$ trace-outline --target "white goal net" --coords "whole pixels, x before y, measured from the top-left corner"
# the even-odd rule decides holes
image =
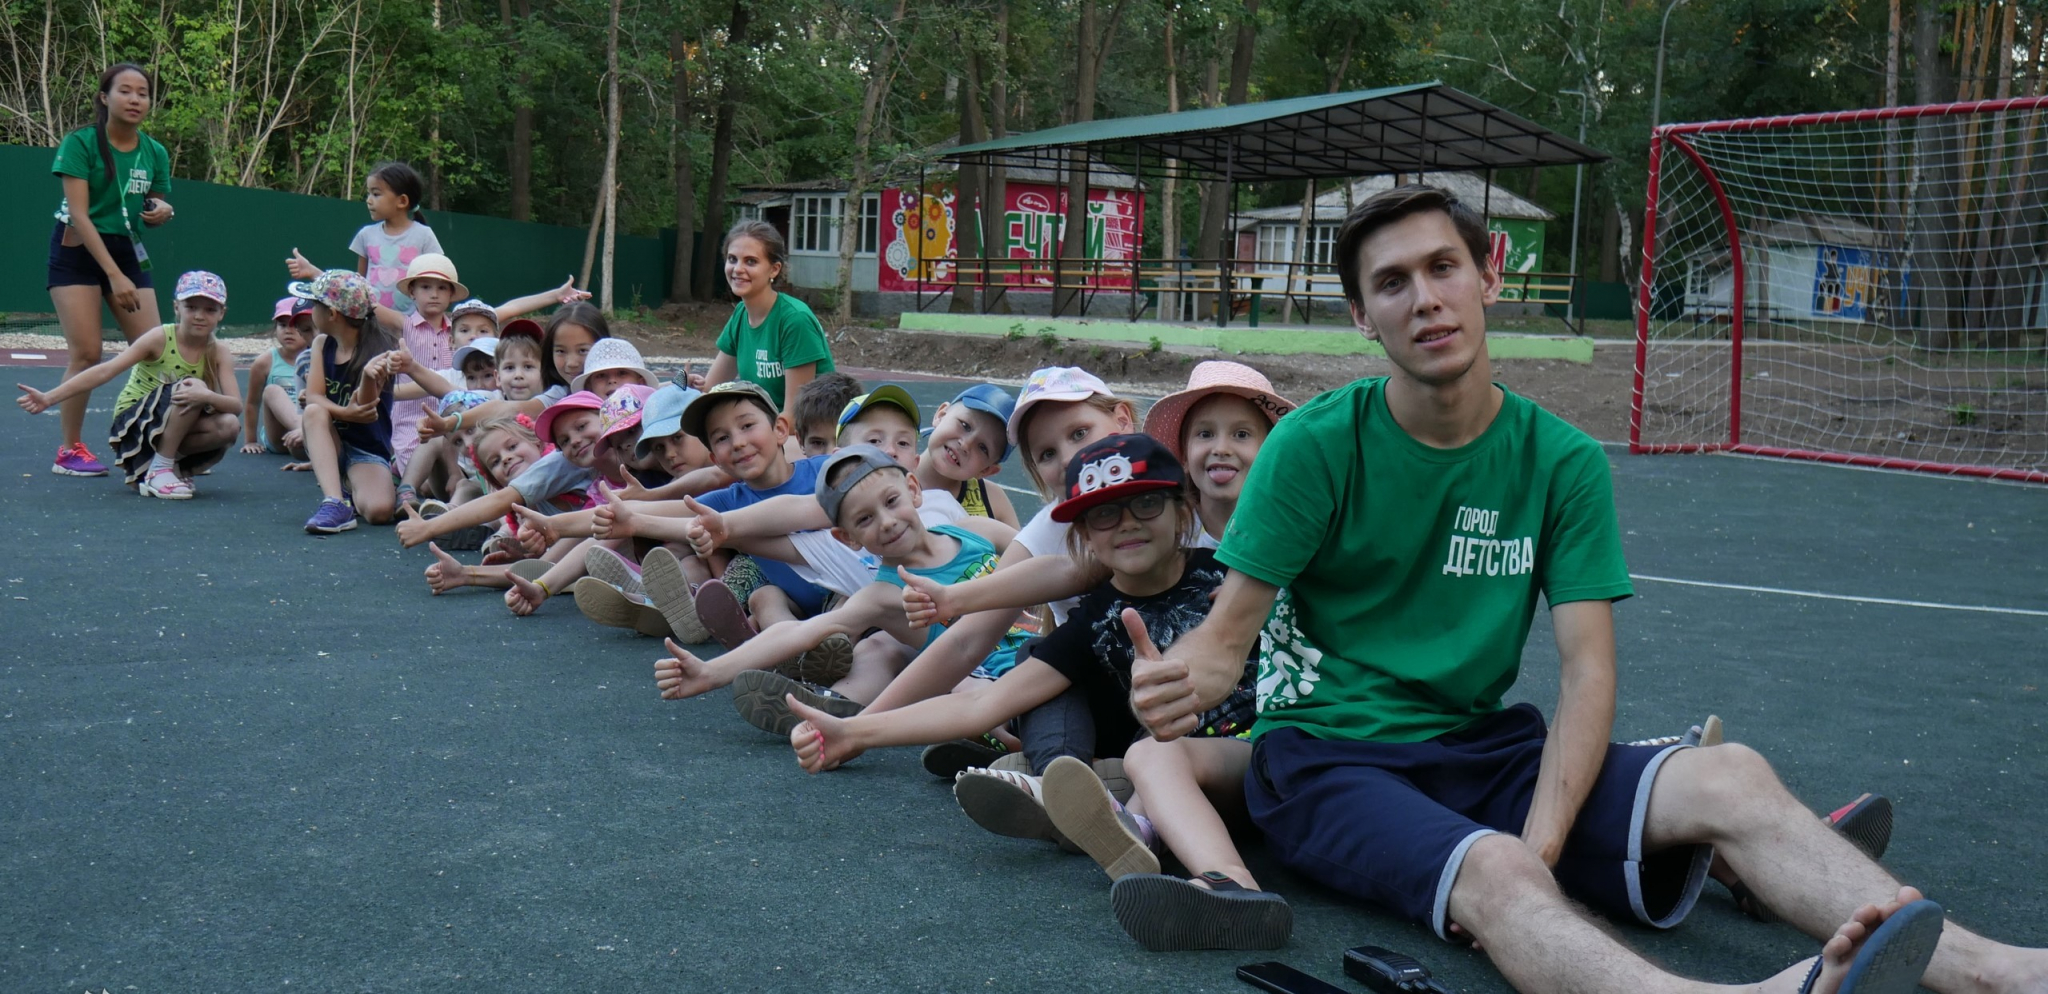
[[[2048,97],[1667,126],[1653,139],[1643,275],[1637,302],[1638,353],[1630,445],[1637,452],[1732,451],[2048,482],[2048,102]]]

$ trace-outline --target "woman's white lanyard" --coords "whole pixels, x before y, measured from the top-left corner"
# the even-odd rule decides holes
[[[126,202],[129,186],[133,183],[132,168],[131,175],[122,179],[116,192],[126,230],[131,243],[139,271],[146,272],[151,270],[151,264],[145,247],[135,229]],[[138,130],[137,154],[140,162],[144,138]]]

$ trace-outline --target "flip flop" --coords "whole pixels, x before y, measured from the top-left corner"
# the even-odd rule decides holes
[[[1212,871],[1201,874],[1207,887],[1173,876],[1152,874],[1130,875],[1113,882],[1110,901],[1117,921],[1124,931],[1148,950],[1162,952],[1214,949],[1278,949],[1286,944],[1292,928],[1292,908],[1276,893],[1246,889],[1225,875]]]
[[[1944,911],[1935,901],[1923,899],[1901,907],[1875,929],[1859,948],[1843,978],[1838,994],[1912,994],[1919,989],[1921,979],[1934,953],[1943,929]],[[1817,959],[1798,994],[1810,994],[1821,973],[1822,961]]]

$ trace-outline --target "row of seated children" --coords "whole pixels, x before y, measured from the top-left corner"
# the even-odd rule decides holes
[[[538,577],[504,573],[508,604],[525,614],[572,579],[577,601],[593,619],[669,636],[670,655],[655,668],[663,697],[695,696],[730,684],[736,709],[754,725],[789,737],[804,768],[820,772],[878,745],[928,744],[927,767],[956,778],[956,798],[972,819],[1000,834],[1048,839],[1091,853],[1111,875],[1118,921],[1149,948],[1268,947],[1283,942],[1292,924],[1285,900],[1256,888],[1219,811],[1235,814],[1249,745],[1253,668],[1195,736],[1164,744],[1143,737],[1127,704],[1133,626],[1163,646],[1199,623],[1222,572],[1210,555],[1261,440],[1288,405],[1249,367],[1216,362],[1199,367],[1190,388],[1155,405],[1143,436],[1133,407],[1080,369],[1037,372],[1014,405],[996,388],[975,388],[942,408],[925,452],[917,453],[918,409],[906,392],[886,385],[847,400],[830,457],[801,456],[791,425],[758,387],[730,382],[694,397],[644,402],[635,448],[681,433],[695,438],[733,485],[698,495],[596,485],[596,507],[565,514],[518,513],[553,561]],[[962,514],[955,485],[930,486],[921,470],[961,466],[983,484],[1015,445],[1049,503],[1020,533],[999,519]],[[949,632],[972,623],[995,631],[988,644],[944,651]],[[1037,639],[1018,612],[1050,603],[1058,627]],[[727,557],[755,562],[761,585],[746,597]],[[703,642],[709,634],[730,642],[724,655],[703,660],[678,642]],[[1198,872],[1192,880],[1158,873],[1167,853]],[[582,444],[558,429],[557,444]]]

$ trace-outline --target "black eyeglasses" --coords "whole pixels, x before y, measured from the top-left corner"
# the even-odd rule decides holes
[[[1115,528],[1120,523],[1126,508],[1134,519],[1144,521],[1155,519],[1161,515],[1170,498],[1166,491],[1154,490],[1123,500],[1094,505],[1083,512],[1081,517],[1089,529],[1097,531],[1107,531]]]

